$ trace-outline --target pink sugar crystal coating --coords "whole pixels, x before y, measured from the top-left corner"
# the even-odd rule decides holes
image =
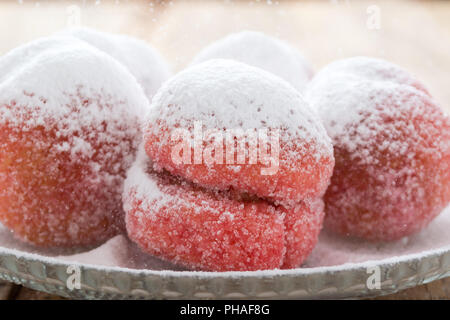
[[[317,116],[295,89],[283,80],[263,70],[230,60],[217,59],[205,62],[186,69],[166,82],[154,97],[150,111],[145,121],[144,136],[146,153],[158,166],[165,169],[171,173],[203,186],[223,190],[231,188],[282,203],[293,202],[321,197],[328,186],[334,163],[331,141]],[[206,163],[197,163],[191,158],[188,163],[173,161],[172,155],[179,141],[173,138],[176,129],[186,129],[191,135],[196,123],[200,123],[204,132],[211,130],[220,130],[224,137],[230,131],[266,130],[272,132],[279,130],[279,155],[275,156],[277,163],[273,174],[267,175],[261,174],[261,170],[272,166],[260,162],[250,163],[248,153],[244,162],[229,164],[224,154],[220,162]],[[236,146],[246,141],[244,137],[236,137]],[[205,150],[215,143],[205,139]],[[192,144],[191,156],[196,153]],[[222,145],[226,153],[226,145]]]
[[[326,216],[325,223],[326,227],[339,233],[374,240],[395,240],[421,230],[447,206],[450,200],[450,119],[430,96],[424,86],[397,66],[377,59],[358,57],[335,62],[318,73],[311,83],[305,97],[320,114],[328,133],[333,140],[336,164],[330,186],[325,194]]]
[[[284,79],[297,89],[303,91],[313,75],[312,67],[302,55],[299,51],[289,45],[281,40],[266,35],[260,32],[250,31],[244,31],[228,35],[224,39],[219,39],[203,49],[194,59],[193,64],[200,63],[212,59],[230,59],[263,69],[276,75]]]
[[[124,208],[126,212],[126,224],[129,237],[145,251],[161,258],[190,268],[210,271],[259,270],[298,267],[308,255],[316,242],[323,218],[321,200],[301,204],[290,210],[274,206],[264,200],[240,198],[230,192],[215,192],[201,188],[193,184],[179,179],[165,172],[156,172],[151,168],[151,164],[142,151],[133,167],[129,170],[124,192]]]
[[[108,55],[80,40],[69,37],[50,37],[35,41],[15,49],[0,59],[0,221],[15,232],[16,236],[27,242],[44,247],[66,247],[99,244],[125,229],[121,199],[121,194],[126,171],[132,164],[141,135],[139,119],[150,106],[141,87],[125,67]]]
[[[143,41],[133,37],[125,35],[102,32],[84,27],[77,27],[68,29],[61,32],[57,35],[66,36],[70,36],[84,41],[110,55],[124,65],[137,80],[141,85],[148,98],[150,100],[164,81],[168,79],[171,73],[169,66],[161,55],[149,44]]]

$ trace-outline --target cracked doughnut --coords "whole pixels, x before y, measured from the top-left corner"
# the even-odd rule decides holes
[[[68,37],[50,37],[35,41],[15,49],[0,59],[0,222],[14,232],[15,236],[29,243],[44,247],[65,247],[94,245],[102,242],[124,230],[124,215],[121,198],[126,171],[134,161],[136,151],[141,139],[140,118],[147,110],[149,105],[144,93],[134,77],[118,62],[108,55],[80,40]]]
[[[283,204],[291,204],[299,201],[321,197],[327,188],[334,164],[333,152],[330,139],[315,112],[308,106],[299,93],[283,80],[263,70],[230,60],[216,59],[195,65],[181,72],[166,82],[154,97],[150,111],[145,119],[144,130],[145,151],[154,162],[155,168],[164,169],[173,174],[205,187],[221,190],[235,189],[241,193],[246,193]],[[251,131],[258,135],[258,139],[266,134],[267,139],[252,144]],[[251,161],[252,154],[258,154],[257,161]],[[268,149],[261,147],[275,141]],[[270,150],[265,158],[263,150]],[[240,149],[244,157],[239,158]],[[231,157],[226,156],[230,149]],[[234,134],[240,130],[242,135]]]
[[[330,186],[324,197],[326,209],[325,227],[341,234],[379,241],[395,240],[420,231],[446,207],[450,200],[450,120],[429,94],[423,85],[399,67],[382,60],[362,57],[357,57],[334,62],[318,73],[311,83],[306,93],[306,99],[317,109],[334,144],[336,163]]]

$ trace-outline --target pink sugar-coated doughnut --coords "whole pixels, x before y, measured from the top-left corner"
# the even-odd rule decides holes
[[[212,271],[243,271],[298,267],[310,253],[316,242],[323,220],[323,205],[321,200],[301,203],[291,209],[277,207],[263,200],[238,196],[232,193],[207,190],[173,176],[166,172],[155,172],[143,152],[128,173],[123,197],[126,214],[126,225],[129,237],[146,252],[190,269]]]
[[[170,77],[171,73],[170,69],[167,63],[157,50],[148,43],[142,40],[127,35],[103,32],[93,29],[85,27],[74,27],[63,30],[57,34],[63,36],[70,36],[84,41],[102,51],[108,54],[124,65],[135,78],[142,87],[149,101],[164,81]]]
[[[341,234],[374,240],[383,241],[398,239],[421,230],[447,206],[450,200],[450,119],[431,97],[423,85],[399,67],[381,60],[359,57],[335,62],[321,71],[313,80],[306,93],[306,98],[319,112],[329,135],[333,140],[336,163],[330,186],[325,195],[326,227]]]
[[[289,82],[292,86],[301,92],[303,92],[307,84],[311,79],[314,73],[311,65],[299,51],[288,43],[260,32],[252,31],[243,31],[230,34],[223,38],[213,42],[201,50],[194,58],[192,64],[200,63],[212,59],[229,59],[241,62],[270,72]]]
[[[315,112],[311,109],[298,92],[285,81],[265,71],[234,61],[217,59],[198,64],[185,70],[166,82],[154,97],[150,111],[145,121],[144,135],[145,149],[149,157],[160,167],[187,180],[208,188],[227,190],[231,188],[279,203],[290,204],[304,200],[321,197],[327,188],[334,164],[333,152],[331,142]],[[265,129],[268,136],[277,131],[278,154],[274,158],[276,162],[262,162],[260,157],[252,164],[250,159],[252,151],[249,147],[245,160],[239,162],[237,152],[232,153],[234,162],[230,163],[226,154],[230,148],[223,141],[218,143],[223,153],[215,152],[214,156],[219,155],[219,161],[205,162],[206,151],[218,141],[206,136],[207,130],[215,130],[222,138],[237,130],[245,133],[252,130],[258,134]],[[188,144],[189,152],[188,161],[174,161],[174,152],[180,143],[175,134],[180,129],[194,136],[196,123],[204,134],[201,138],[204,153],[200,152],[201,161],[196,162],[196,150],[192,143]],[[250,138],[246,135],[236,136],[232,146],[249,145]],[[263,174],[263,169],[274,168],[270,174]],[[260,152],[262,147],[255,151]]]
[[[134,77],[115,59],[82,41],[68,37],[52,37],[38,40],[15,49],[0,59],[0,222],[13,231],[18,238],[32,244],[44,247],[67,247],[99,244],[124,230],[124,213],[122,208],[121,193],[126,172],[133,162],[141,136],[139,118],[149,106],[148,101]]]

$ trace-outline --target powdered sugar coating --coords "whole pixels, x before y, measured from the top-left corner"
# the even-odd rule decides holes
[[[78,263],[87,263],[105,266],[120,267],[126,267],[130,263],[128,257],[127,257],[129,249],[129,240],[123,235],[117,235],[104,243],[98,247],[86,252],[78,253],[71,255],[56,256],[55,258],[62,260]]]
[[[58,34],[75,37],[86,42],[107,53],[126,66],[130,72],[134,75],[143,88],[147,96],[150,100],[161,85],[166,80],[170,77],[171,73],[170,69],[167,63],[159,53],[149,44],[141,40],[126,35],[106,33],[83,27],[78,27],[65,30]]]
[[[425,86],[407,71],[400,67],[388,61],[376,58],[360,56],[334,61],[323,68],[316,76],[314,82],[308,84],[308,92],[310,93],[316,85],[320,84],[320,79],[331,74],[335,77],[339,75],[343,75],[360,79],[367,79],[373,81],[388,81],[411,86],[425,93],[429,94]]]
[[[25,241],[42,246],[64,246],[87,245],[99,243],[118,233],[124,227],[121,195],[125,173],[133,161],[141,133],[139,120],[149,107],[148,101],[134,77],[115,59],[82,41],[67,37],[50,37],[35,41],[15,49],[0,59],[0,219],[4,225],[15,231],[16,235]]]
[[[445,208],[450,200],[450,119],[429,95],[422,85],[400,68],[376,59],[356,58],[336,62],[319,73],[311,83],[306,95],[307,100],[318,110],[335,147],[336,166],[330,185],[325,196],[327,217],[326,226],[341,233],[376,240],[390,240],[400,238],[422,229]]]
[[[239,191],[278,201],[298,201],[308,198],[320,197],[327,187],[332,171],[334,161],[330,139],[315,113],[303,99],[298,91],[281,79],[263,70],[230,60],[217,59],[208,61],[185,70],[166,82],[154,97],[151,109],[145,121],[144,138],[146,151],[156,164],[172,173],[204,186],[222,189],[234,188]],[[223,130],[224,134],[228,130],[258,130],[279,131],[279,162],[276,173],[272,175],[261,175],[261,168],[267,166],[248,162],[232,165],[228,162],[208,164],[177,163],[170,157],[178,141],[172,139],[175,128],[187,129],[191,134],[196,122],[200,123],[204,132],[211,129]]]
[[[260,32],[250,31],[245,31],[229,35],[224,38],[212,43],[201,51],[193,60],[193,65],[211,59],[230,59],[245,63],[249,65],[263,69],[272,73],[282,78],[287,81],[297,89],[303,91],[313,75],[312,67],[298,50],[279,39],[264,34]]]
[[[183,265],[191,269],[215,271],[246,270],[258,270],[297,267],[308,256],[316,242],[323,218],[322,206],[316,202],[311,205],[305,203],[289,210],[274,206],[267,202],[257,199],[247,199],[228,192],[216,192],[198,187],[193,184],[174,177],[167,173],[158,173],[153,171],[151,161],[147,159],[145,152],[141,151],[136,162],[129,171],[125,184],[124,195],[124,206],[129,237],[139,245],[143,250],[166,260]]]

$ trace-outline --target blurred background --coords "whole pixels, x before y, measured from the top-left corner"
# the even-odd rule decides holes
[[[146,0],[80,0],[76,1],[56,0],[39,1],[29,0],[0,0],[0,54],[4,54],[16,46],[39,37],[49,35],[64,28],[74,26],[86,26],[105,31],[129,34],[145,40],[152,44],[166,57],[175,72],[182,69],[202,47],[229,33],[244,30],[257,30],[284,39],[299,49],[310,61],[317,70],[333,60],[357,55],[365,55],[383,58],[398,64],[409,70],[425,83],[430,91],[445,109],[450,110],[450,92],[448,88],[450,73],[450,1],[378,0],[279,1],[271,0],[220,0],[215,1],[197,0],[152,1]]]

